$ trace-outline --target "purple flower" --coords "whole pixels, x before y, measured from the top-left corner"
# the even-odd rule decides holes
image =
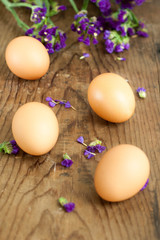
[[[19,148],[15,140],[11,140],[13,141],[5,142],[1,143],[0,146],[0,152],[3,152],[7,154],[17,154],[19,152]]]
[[[145,184],[140,190],[140,191],[144,190],[147,186],[149,182],[149,178],[148,178]]]
[[[149,36],[147,32],[143,31],[140,31],[140,30],[136,32],[137,35],[143,37],[147,38]]]
[[[117,57],[117,60],[121,61],[125,61],[126,59],[127,58]]]
[[[146,98],[146,89],[144,88],[140,88],[140,87],[136,90],[140,98]]]
[[[109,30],[105,30],[104,33],[103,37],[105,40],[109,38],[110,34],[110,31]]]
[[[71,108],[71,105],[69,101],[68,100],[65,104],[65,108]]]
[[[127,32],[128,30],[128,35],[131,36],[135,34],[135,32],[133,28],[128,28]]]
[[[119,44],[115,47],[114,51],[115,49],[115,52],[122,52],[124,50],[124,46],[120,44]]]
[[[51,101],[49,102],[49,106],[53,108],[54,107],[56,106],[56,103]]]
[[[19,152],[19,148],[15,140],[11,140],[10,142],[12,146],[12,150],[11,154],[15,154],[15,155]]]
[[[58,7],[58,10],[65,11],[67,9],[65,5],[62,5]]]
[[[62,206],[65,208],[66,212],[72,212],[75,208],[75,203],[71,202],[67,203]]]
[[[111,5],[109,0],[100,0],[98,3],[99,8],[102,13],[104,16],[108,16],[110,13]]]
[[[81,59],[88,58],[90,56],[89,53],[83,53],[83,55],[79,58]]]
[[[84,154],[87,158],[88,159],[89,159],[95,156],[95,154],[91,152],[86,149],[85,151],[84,149]]]
[[[84,36],[82,34],[78,39],[79,42],[83,42],[84,40]]]
[[[127,19],[126,14],[128,13],[126,11],[122,10],[121,9],[118,15],[118,20],[122,23],[124,23]]]
[[[83,43],[88,46],[90,45],[90,38],[88,36],[84,41],[83,39]]]
[[[117,26],[116,30],[121,32],[121,36],[126,36],[126,34],[125,30],[123,26]]]
[[[61,206],[65,208],[64,209],[68,212],[70,212],[74,210],[75,208],[75,203],[71,202],[68,202],[67,199],[63,198],[65,197],[60,197],[58,200]]]
[[[39,7],[33,8],[32,16],[31,14],[31,20],[35,23],[40,23],[44,18],[45,20],[46,12],[47,14],[47,9],[45,6],[42,8]]]
[[[81,12],[77,14],[76,14],[74,18],[76,20],[72,23],[71,28],[74,32],[76,32],[81,36],[77,38],[79,42],[83,42],[85,45],[89,46],[92,41],[93,44],[97,44],[98,42],[97,38],[100,33],[102,30],[102,25],[99,19],[98,21],[97,18],[94,16],[90,18],[87,17],[87,12]]]
[[[124,44],[123,45],[124,49],[127,50],[130,48],[130,44],[128,43]]]
[[[73,164],[73,161],[70,159],[64,159],[61,163],[61,165],[68,168],[69,167]]]
[[[90,0],[92,3],[96,3],[97,0]]]
[[[108,53],[112,53],[114,49],[114,43],[109,39],[108,38],[105,42],[106,49]]]
[[[94,45],[98,44],[98,40],[95,38],[93,38],[93,43]]]
[[[81,136],[77,138],[77,142],[83,144],[84,143],[84,139],[83,136]]]
[[[98,145],[95,146],[96,150],[100,153],[102,152],[107,148],[104,146],[102,146],[98,144]]]
[[[33,34],[34,28],[31,28],[29,29],[25,32],[26,37],[27,36],[28,36],[32,34]]]

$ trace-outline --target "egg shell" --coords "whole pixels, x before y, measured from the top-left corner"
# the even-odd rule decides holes
[[[20,36],[10,41],[10,42],[7,47],[5,52],[5,56],[6,62],[10,70],[17,76],[23,79],[31,80],[35,80],[40,78],[44,75],[45,75],[48,70],[50,62],[49,54],[48,54],[47,50],[41,42],[36,39],[32,37],[26,36]]]
[[[88,101],[90,105],[94,112],[102,118],[106,120],[111,122],[118,123],[126,121],[133,115],[135,108],[135,98],[133,92],[131,88],[125,79],[118,75],[113,73],[104,73],[100,75],[99,75],[95,78],[92,81],[89,86],[88,91]]]
[[[12,132],[15,140],[20,148],[25,152],[32,155],[42,155],[48,152],[52,149],[56,142],[58,137],[59,132],[59,128],[58,123],[56,116],[52,110],[47,106],[44,104],[37,102],[31,102],[23,105],[17,110],[13,118],[12,123]]]
[[[104,154],[102,158],[98,164],[95,173],[94,180],[95,188],[99,196],[108,201],[113,202],[117,202],[125,200],[130,198],[139,192],[146,182],[149,176],[150,170],[150,166],[149,161],[145,153],[139,148],[133,145],[127,144],[122,144],[112,148]]]

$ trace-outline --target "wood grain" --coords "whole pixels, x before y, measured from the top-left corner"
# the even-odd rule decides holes
[[[37,101],[45,103],[45,99],[48,95],[58,99],[68,99],[77,110],[65,109],[60,105],[52,110],[56,113],[60,127],[60,135],[57,143],[50,153],[40,157],[31,156],[21,151],[16,157],[0,154],[0,240],[7,240],[126,240],[160,240],[160,212],[159,208],[160,202],[160,148],[159,144],[160,134],[160,98],[159,94],[160,80],[159,72],[160,58],[160,43],[159,39],[160,33],[159,23],[160,1],[148,1],[134,11],[145,21],[149,30],[149,39],[131,39],[131,49],[123,55],[127,58],[127,62],[119,62],[115,60],[116,55],[110,55],[104,52],[104,46],[102,41],[96,46],[87,47],[77,42],[76,35],[70,29],[70,25],[73,19],[74,13],[71,7],[65,12],[55,17],[55,24],[67,32],[67,47],[62,51],[51,56],[51,64],[48,72],[42,79],[35,81],[27,81],[20,79],[11,73],[6,65],[4,57],[5,48],[10,40],[15,37],[23,34],[10,14],[0,2],[0,60],[0,142],[12,140],[11,126],[12,118],[17,109],[26,102]],[[88,160],[83,156],[83,146],[75,141],[80,135],[84,136],[86,143],[98,138],[102,140],[107,149],[121,143],[128,143],[136,145],[145,151],[151,163],[151,173],[149,185],[146,189],[127,201],[116,203],[105,202],[97,195],[94,188],[93,179],[95,168],[102,155],[97,155],[94,159]],[[136,97],[136,110],[134,116],[127,122],[120,124],[109,123],[98,117],[90,108],[87,99],[87,88],[94,77],[103,72],[114,72],[129,80]],[[76,202],[76,210],[69,214],[63,211],[56,200],[62,195],[70,201]],[[62,156],[66,151],[75,162],[70,169],[64,169],[60,164]],[[148,97],[144,100],[137,98],[136,92],[137,87],[146,87]],[[29,15],[27,11],[20,10],[20,15],[27,21]],[[90,53],[90,57],[82,61],[78,58],[85,52]],[[91,5],[90,11],[93,15],[97,12]]]

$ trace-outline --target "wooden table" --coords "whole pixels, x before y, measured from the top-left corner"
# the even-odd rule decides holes
[[[47,104],[45,99],[48,95],[54,98],[69,100],[77,110],[65,109],[60,105],[52,110],[56,113],[60,127],[60,134],[57,144],[48,154],[38,157],[31,156],[20,150],[17,156],[0,154],[0,240],[134,240],[160,240],[160,152],[159,141],[160,137],[159,112],[160,101],[159,94],[160,34],[159,20],[160,8],[160,0],[149,0],[140,7],[135,8],[136,14],[146,22],[149,32],[149,38],[145,39],[141,38],[131,39],[131,49],[122,55],[127,58],[126,62],[115,61],[116,54],[110,55],[106,53],[102,42],[97,46],[87,47],[77,42],[77,35],[69,30],[73,19],[74,12],[68,3],[68,10],[55,17],[55,24],[67,32],[68,39],[66,48],[60,52],[51,55],[51,64],[48,72],[42,79],[34,81],[28,81],[20,79],[11,73],[6,65],[4,55],[5,49],[9,41],[17,36],[23,35],[23,31],[18,26],[11,14],[0,3],[0,52],[1,56],[0,65],[0,142],[12,140],[11,124],[13,116],[17,109],[26,102],[37,101]],[[76,138],[83,135],[87,144],[96,138],[101,139],[107,150],[118,144],[125,143],[136,145],[145,151],[150,161],[151,167],[151,172],[149,184],[147,188],[132,198],[123,202],[115,203],[110,203],[103,200],[96,194],[93,182],[94,171],[102,154],[98,154],[95,158],[88,160],[83,155],[83,146],[77,143]],[[136,100],[136,110],[134,115],[129,121],[119,124],[109,123],[97,116],[91,109],[87,100],[87,88],[94,77],[103,72],[113,72],[119,74],[128,80],[135,94]],[[73,212],[67,213],[61,208],[57,200],[61,196],[65,197],[70,201],[75,202],[76,207]],[[71,168],[67,169],[61,166],[62,156],[66,152],[71,156],[74,163]],[[137,97],[136,90],[139,86],[147,89],[147,98],[143,100]],[[19,13],[22,18],[28,20],[28,12],[21,9]],[[88,52],[91,56],[83,60],[78,59],[84,52]],[[93,15],[97,11],[91,6],[90,11]]]

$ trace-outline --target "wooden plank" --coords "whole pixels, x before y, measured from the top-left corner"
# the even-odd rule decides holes
[[[0,30],[1,34],[0,41],[0,53],[1,57],[0,66],[0,142],[12,139],[11,124],[14,113],[23,103],[34,101],[46,103],[44,98],[51,96],[56,99],[65,99],[70,101],[77,111],[59,106],[53,109],[57,116],[60,127],[60,135],[57,143],[50,153],[40,157],[31,156],[21,151],[16,157],[0,154],[0,239],[5,240],[64,240],[84,240],[119,240],[123,239],[150,240],[160,240],[160,214],[159,210],[160,198],[160,149],[159,145],[160,133],[159,119],[160,115],[159,81],[160,45],[159,40],[160,32],[159,23],[160,1],[148,1],[140,7],[135,9],[136,13],[146,21],[150,36],[146,39],[139,38],[131,40],[131,49],[123,55],[127,58],[127,62],[119,62],[115,60],[116,55],[110,55],[104,52],[104,46],[101,41],[97,46],[88,47],[77,42],[77,35],[70,30],[70,25],[73,19],[74,13],[68,2],[68,10],[55,17],[55,24],[67,31],[67,47],[62,51],[51,56],[51,64],[48,72],[42,79],[35,81],[27,81],[20,79],[11,73],[6,65],[4,57],[5,48],[10,40],[17,36],[23,35],[12,16],[0,2]],[[84,147],[75,141],[82,134],[87,143],[97,138],[102,140],[107,149],[121,143],[128,143],[136,145],[145,151],[151,163],[151,173],[149,185],[146,189],[127,201],[116,203],[110,203],[103,200],[96,194],[93,182],[94,171],[102,155],[100,154],[88,161],[83,155]],[[87,91],[89,84],[94,77],[103,72],[114,72],[129,80],[136,97],[136,110],[134,115],[129,121],[119,124],[109,123],[98,117],[90,108],[87,99]],[[75,212],[67,213],[62,210],[57,201],[60,196],[64,196],[70,201],[76,202]],[[62,156],[66,151],[75,162],[70,169],[64,169],[60,164]],[[139,87],[146,87],[148,97],[144,100],[138,98],[135,90]],[[84,60],[78,58],[85,52],[90,53],[90,57]],[[29,15],[28,11],[20,10],[20,14],[27,20]],[[96,10],[91,6],[91,12],[95,15]]]

